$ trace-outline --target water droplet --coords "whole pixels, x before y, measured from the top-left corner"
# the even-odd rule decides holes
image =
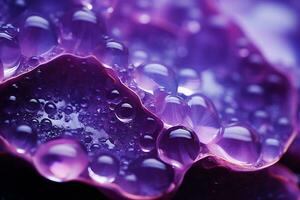
[[[99,144],[92,144],[90,148],[91,151],[94,152],[98,152],[96,151],[100,150],[100,148],[101,148]]]
[[[157,122],[153,117],[147,117],[144,121],[143,126],[143,130],[147,133],[152,134],[159,129],[159,125],[158,127]]]
[[[13,96],[9,96],[6,101],[5,106],[5,112],[8,114],[12,114],[16,112],[17,112],[18,105],[17,102],[17,97],[12,95]]]
[[[104,22],[92,11],[84,8],[68,14],[64,17],[62,26],[64,35],[63,36],[64,40],[63,45],[66,49],[72,52],[75,52],[79,54],[86,55],[92,52],[96,46],[103,43],[101,35],[106,32]]]
[[[141,148],[144,152],[148,152],[152,151],[155,147],[155,142],[154,138],[150,135],[143,135],[140,140],[140,144]]]
[[[116,117],[122,122],[126,123],[130,122],[134,119],[135,115],[135,108],[129,103],[124,102],[119,104],[118,105],[115,110]]]
[[[164,98],[163,102],[158,102],[158,105],[160,105],[160,107],[158,110],[158,115],[161,117],[162,121],[169,125],[178,125],[182,124],[186,114],[186,108],[183,99],[177,96],[169,95]]]
[[[174,177],[174,172],[172,168],[161,161],[155,158],[147,158],[145,159],[141,159],[137,161],[130,167],[133,172],[134,172],[139,189],[139,194],[142,195],[147,195],[152,196],[159,195],[167,190],[172,184]]]
[[[171,92],[176,93],[177,89],[177,83],[174,76],[175,76],[173,71],[169,68],[163,65],[154,63],[149,63],[151,64],[141,65],[137,67],[134,73],[134,80],[139,88],[149,93],[154,94],[154,91],[160,88],[162,88],[167,92]]]
[[[251,122],[254,126],[259,127],[262,125],[268,124],[270,121],[269,116],[267,112],[263,110],[256,110],[251,116]]]
[[[42,118],[40,125],[41,123],[41,129],[46,130],[50,130],[52,128],[52,124],[51,120],[50,120],[46,118],[44,118],[43,120]]]
[[[241,104],[243,108],[249,110],[253,110],[258,109],[264,106],[265,102],[264,92],[264,88],[263,87],[259,85],[254,84],[248,86],[241,91],[240,100]]]
[[[274,138],[267,138],[264,142],[262,146],[262,159],[267,163],[272,163],[276,161],[280,158],[282,154],[282,150],[281,145],[279,140]]]
[[[31,124],[33,128],[34,129],[38,128],[39,124],[39,123],[38,119],[35,118],[31,120]]]
[[[21,53],[19,45],[15,36],[10,34],[6,32],[2,29],[1,31],[0,29],[0,63],[2,63],[4,77],[9,77],[13,75],[18,68],[20,63],[21,55]]]
[[[252,129],[244,125],[234,124],[224,128],[221,139],[217,143],[212,145],[213,149],[210,149],[214,154],[222,158],[231,163],[241,166],[242,168],[247,166],[254,167],[257,162],[260,155],[261,149],[260,143],[258,138],[258,134]]]
[[[91,143],[93,140],[92,136],[88,135],[87,134],[84,138],[84,142],[87,143]]]
[[[65,114],[69,115],[73,113],[73,109],[72,106],[67,106],[64,111],[65,113]]]
[[[182,68],[178,73],[177,79],[178,81],[178,90],[177,88],[178,93],[185,94],[183,95],[189,96],[200,92],[201,86],[201,80],[199,75],[194,69],[188,68]]]
[[[7,133],[7,136],[12,144],[17,148],[17,152],[20,153],[24,153],[31,150],[31,148],[35,147],[35,146],[37,142],[37,135],[32,129],[29,125],[20,125],[16,128],[15,133]]]
[[[86,154],[80,145],[74,141],[65,139],[57,139],[59,140],[54,140],[40,146],[34,156],[33,160],[34,164],[39,172],[45,177],[49,179],[57,182],[68,181],[73,180],[79,177],[79,176],[85,169],[88,163],[88,158]]]
[[[162,159],[166,162],[179,168],[183,168],[187,167],[193,163],[199,155],[200,151],[200,143],[195,133],[192,131],[180,126],[170,128],[162,133],[161,134],[158,139],[158,151],[161,159]]]
[[[20,30],[19,40],[22,54],[28,57],[37,56],[47,53],[57,45],[57,41],[56,37],[48,20],[40,16],[34,15],[33,15],[26,18],[24,23],[21,29]]]
[[[197,94],[190,97],[187,102],[188,108],[187,117],[184,124],[195,131],[199,139],[202,143],[207,144],[211,142],[218,136],[220,127],[220,121],[216,110],[212,102],[206,97],[202,95],[198,94]]]
[[[55,104],[51,102],[49,102],[45,104],[44,109],[47,114],[52,115],[56,114],[57,110],[57,108]]]
[[[117,176],[119,172],[119,164],[118,160],[114,157],[110,155],[106,154],[102,154],[95,157],[91,163],[89,168],[88,169],[90,177],[94,180],[100,183],[109,183],[114,181]]]
[[[30,99],[27,104],[26,106],[26,110],[30,112],[36,112],[40,107],[40,103],[38,99]]]
[[[122,68],[126,68],[128,65],[128,49],[121,43],[116,41],[110,40],[108,41],[107,41],[104,48],[102,47],[98,49],[97,49],[95,53],[97,57],[102,63],[106,64],[107,67],[117,69]]]
[[[293,131],[293,127],[290,121],[287,117],[280,117],[275,121],[274,128],[275,130],[283,139],[285,135],[286,136],[290,135]]]
[[[107,98],[109,102],[114,103],[119,103],[120,99],[120,92],[118,90],[114,89],[110,91],[109,91],[107,95]]]

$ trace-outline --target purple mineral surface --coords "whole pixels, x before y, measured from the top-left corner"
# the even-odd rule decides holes
[[[272,173],[277,178],[285,175],[293,177],[287,170],[274,166],[287,151],[293,141],[295,141],[287,155],[287,164],[291,158],[300,162],[297,132],[299,121],[297,100],[300,93],[299,71],[299,51],[300,4],[293,0],[282,3],[269,0],[258,1],[206,0],[154,0],[150,2],[143,0],[82,0],[48,1],[26,0],[16,1],[0,0],[0,127],[1,149],[26,160],[45,178],[57,182],[80,181],[96,187],[112,198],[139,199],[169,198],[177,190],[189,169],[210,159],[215,167],[225,167],[233,171],[249,171],[266,170],[262,174]],[[205,166],[210,174],[219,169]],[[197,175],[204,177],[201,168]]]

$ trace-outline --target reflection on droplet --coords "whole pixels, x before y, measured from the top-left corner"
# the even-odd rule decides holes
[[[92,11],[84,8],[75,11],[66,15],[63,20],[63,26],[62,24],[64,34],[64,38],[63,45],[65,49],[71,52],[74,52],[81,55],[87,55],[93,51],[97,45],[103,44],[102,38],[102,34],[106,33],[104,22]]]
[[[140,145],[142,149],[144,152],[148,152],[152,151],[155,147],[155,142],[154,138],[150,135],[143,135],[145,136],[141,136],[140,143]]]
[[[110,155],[106,154],[102,154],[95,157],[91,163],[89,168],[88,169],[90,177],[94,180],[100,183],[109,183],[114,181],[117,176],[119,172],[119,164],[118,160],[114,157]]]
[[[55,104],[51,102],[49,102],[45,104],[44,109],[46,113],[52,115],[56,113],[57,109]]]
[[[152,196],[159,195],[167,190],[172,184],[174,177],[174,172],[172,168],[161,161],[155,158],[147,158],[145,159],[140,159],[134,163],[131,167],[131,168],[134,173],[136,177],[137,184],[139,189],[138,194],[141,195],[147,195]]]
[[[280,141],[274,138],[267,138],[262,145],[262,157],[263,161],[268,163],[272,163],[278,160],[281,156],[282,152],[281,153],[282,149],[281,146]]]
[[[18,153],[24,153],[27,151],[29,151],[36,145],[37,141],[37,135],[29,125],[19,125],[16,129],[14,133],[7,133],[7,139],[8,137],[10,141],[16,148]]]
[[[135,115],[135,108],[129,103],[125,103],[127,102],[123,103],[118,104],[118,105],[115,110],[116,117],[122,122],[126,123],[130,122],[134,119]]]
[[[88,163],[88,158],[86,154],[82,148],[79,144],[72,140],[62,139],[51,141],[47,143],[40,146],[34,156],[33,160],[36,167],[41,174],[45,177],[51,180],[58,182],[73,180],[77,178],[83,171],[86,167]]]
[[[4,28],[0,30],[0,66],[2,66],[2,72],[5,78],[12,76],[18,68],[20,64],[21,57],[21,53],[19,45],[17,41],[16,36],[12,35],[7,32],[5,32],[6,28]],[[14,27],[11,28],[15,29]]]
[[[195,131],[199,138],[201,142],[207,144],[211,142],[218,136],[220,127],[221,127],[219,118],[216,110],[212,102],[206,97],[202,95],[198,94],[197,94],[190,97],[187,102],[188,107],[187,116],[187,117],[184,124],[185,125]]]
[[[219,141],[215,144],[211,145],[211,151],[216,155],[224,159],[230,163],[242,166],[250,166],[254,167],[257,162],[261,152],[261,146],[258,138],[258,134],[252,129],[244,125],[234,124],[224,128],[222,135]]]
[[[179,71],[177,76],[178,82],[178,90],[177,88],[178,93],[185,94],[183,95],[189,96],[200,92],[201,88],[201,80],[198,74],[194,69],[188,68],[184,68]]]
[[[161,117],[162,121],[169,125],[178,125],[182,124],[186,114],[186,108],[182,98],[181,98],[177,96],[169,95],[164,98],[163,102],[158,102],[159,106],[158,112],[157,114]]]
[[[160,88],[161,88],[168,92],[173,92],[175,93],[177,89],[177,83],[174,76],[174,72],[169,68],[161,64],[154,63],[150,63],[152,64],[141,65],[137,67],[134,73],[134,79],[137,84],[137,86],[143,90],[152,94],[154,94],[154,91]]]
[[[183,127],[179,126],[177,127],[173,127],[167,130],[160,135],[158,139],[158,150],[161,158],[165,161],[177,167],[182,168],[186,167],[193,163],[198,156],[200,152],[200,143],[195,133]]]
[[[42,118],[40,125],[41,123],[41,129],[44,130],[50,130],[52,127],[52,123],[50,119],[44,118],[43,120]]]
[[[26,110],[30,112],[34,112],[38,110],[40,106],[40,103],[38,99],[30,99],[27,104],[26,106]]]
[[[48,20],[40,16],[34,15],[33,15],[26,18],[24,23],[20,31],[20,35],[19,38],[21,50],[22,54],[28,57],[37,56],[41,55],[48,52],[52,49],[57,45],[57,41],[56,36]]]

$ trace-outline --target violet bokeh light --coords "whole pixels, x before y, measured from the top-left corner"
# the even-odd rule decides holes
[[[295,77],[274,60],[281,58],[265,53],[271,45],[269,41],[264,48],[261,42],[263,36],[251,29],[251,20],[241,12],[234,14],[228,6],[231,0],[207,1],[189,0],[185,1],[155,0],[151,3],[141,0],[134,1],[108,0],[104,1],[82,0],[60,2],[31,0],[14,2],[2,0],[0,22],[0,134],[7,151],[30,162],[43,177],[60,182],[76,180],[95,186],[102,191],[109,190],[110,198],[151,199],[168,197],[178,189],[187,171],[200,160],[213,159],[217,164],[235,171],[257,171],[275,164],[285,153],[297,135],[297,82]],[[245,1],[241,4],[234,4],[232,9],[240,10],[246,2],[254,7],[258,3]],[[259,18],[267,19],[252,10],[248,12]],[[286,45],[294,38],[283,37]],[[298,73],[299,69],[292,67],[293,72]],[[291,31],[287,23],[285,32]],[[291,6],[296,3],[292,1],[286,5]],[[282,35],[277,32],[276,41]],[[293,54],[295,63],[298,58]]]

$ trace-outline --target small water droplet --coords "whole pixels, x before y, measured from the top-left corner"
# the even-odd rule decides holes
[[[116,117],[122,122],[126,123],[130,122],[134,119],[135,115],[135,109],[130,103],[124,102],[119,104],[118,105],[115,110]]]
[[[110,155],[106,154],[102,154],[95,157],[91,163],[89,168],[88,169],[90,177],[94,180],[100,183],[109,183],[114,181],[117,176],[119,172],[119,164],[118,160],[114,157]]]
[[[50,130],[52,127],[52,123],[50,119],[44,118],[43,120],[42,118],[40,125],[41,123],[41,129],[46,130]]]
[[[40,103],[38,99],[30,99],[27,104],[26,106],[26,110],[30,112],[34,112],[37,111],[40,107]]]
[[[55,104],[51,102],[49,102],[45,104],[44,109],[47,114],[52,115],[56,114],[57,110],[57,108]]]
[[[155,147],[155,142],[154,138],[150,135],[143,135],[140,140],[140,144],[141,148],[144,152],[148,152],[152,151]]]
[[[65,111],[65,114],[69,115],[73,113],[73,109],[72,106],[67,106],[64,111]]]

